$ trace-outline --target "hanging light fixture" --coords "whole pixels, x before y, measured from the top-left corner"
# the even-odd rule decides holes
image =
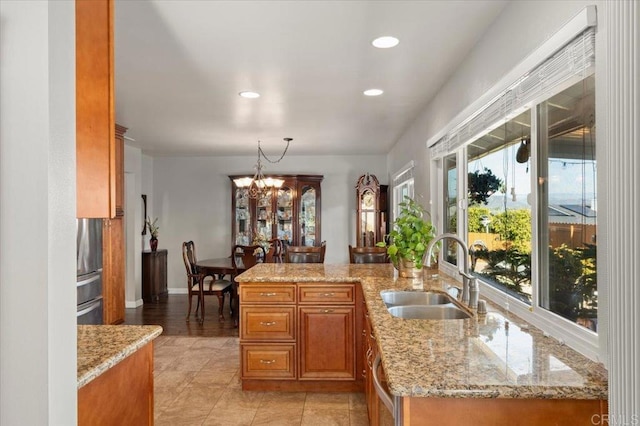
[[[284,138],[283,140],[287,142],[285,149],[280,158],[274,161],[271,160],[265,155],[260,146],[260,140],[258,140],[258,156],[256,165],[254,166],[255,172],[253,178],[245,177],[234,179],[235,185],[239,188],[248,188],[248,194],[250,198],[261,198],[265,196],[273,189],[278,189],[284,184],[284,180],[270,177],[265,177],[263,173],[261,159],[263,158],[273,164],[280,162],[285,155],[287,151],[292,138]]]

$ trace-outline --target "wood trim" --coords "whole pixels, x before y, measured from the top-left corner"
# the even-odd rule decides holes
[[[426,418],[439,426],[457,426],[463,424],[472,424],[476,426],[510,425],[531,426],[548,425],[579,426],[595,424],[604,424],[603,415],[607,413],[606,408],[606,401],[594,400],[520,399],[452,398],[435,398],[407,397],[402,399],[402,425],[421,424]]]
[[[153,344],[152,341],[83,387],[78,390],[78,425],[105,426],[136,425],[153,425],[154,419]]]

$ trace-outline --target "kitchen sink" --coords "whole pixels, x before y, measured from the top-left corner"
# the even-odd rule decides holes
[[[418,291],[394,291],[387,290],[380,292],[380,294],[384,302],[388,307],[400,305],[423,305],[427,306],[432,305],[439,305],[451,303],[451,299],[446,295],[441,293]]]
[[[468,313],[452,304],[445,304],[443,305],[403,305],[387,307],[390,314],[396,317],[407,319],[429,319],[434,320],[457,319],[466,319],[472,317]]]

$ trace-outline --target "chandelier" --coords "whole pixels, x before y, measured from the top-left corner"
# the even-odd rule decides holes
[[[271,160],[265,155],[260,146],[260,140],[258,140],[258,156],[256,165],[254,166],[255,172],[253,178],[245,177],[234,179],[235,185],[239,188],[248,188],[248,194],[250,198],[263,198],[273,189],[278,189],[284,184],[284,180],[270,177],[265,177],[263,173],[261,159],[263,158],[273,164],[280,162],[284,157],[293,138],[283,138],[287,143],[283,153],[277,160]]]

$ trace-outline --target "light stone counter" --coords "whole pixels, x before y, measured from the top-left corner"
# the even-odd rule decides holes
[[[391,393],[397,396],[422,396],[467,398],[608,399],[607,373],[603,366],[588,359],[517,317],[506,313],[488,302],[488,314],[463,320],[410,320],[393,317],[389,313],[379,294],[381,290],[416,288],[444,292],[450,284],[460,285],[452,279],[440,273],[441,278],[416,280],[397,278],[392,265],[259,264],[235,278],[240,283],[259,282],[360,282],[380,351],[383,365]]]
[[[153,325],[145,326],[121,325],[78,325],[77,330],[77,387],[81,388],[150,342],[162,333],[162,327]]]

